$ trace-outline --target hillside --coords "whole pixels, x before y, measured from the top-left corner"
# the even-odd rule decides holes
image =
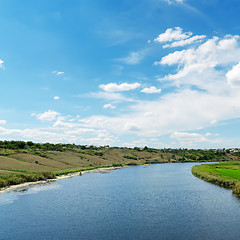
[[[156,149],[145,147],[142,149],[135,147],[136,148],[102,147],[89,146],[70,144],[52,144],[48,143],[42,144],[30,142],[16,141],[0,141],[0,187],[4,187],[25,182],[53,178],[58,175],[90,169],[113,166],[136,165],[172,162],[201,161],[239,161],[239,152],[235,151],[222,149],[223,150],[179,149]]]

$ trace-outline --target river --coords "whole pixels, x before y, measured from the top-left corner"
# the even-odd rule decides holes
[[[24,190],[0,194],[0,240],[14,239],[35,240],[61,240],[65,239],[98,240],[126,240],[130,239],[147,240],[240,240],[240,200],[233,196],[231,191],[203,181],[191,175],[191,167],[197,163],[177,163],[175,164],[162,164],[132,167],[128,167],[106,173],[90,173],[75,177],[61,180],[48,184],[34,186]]]

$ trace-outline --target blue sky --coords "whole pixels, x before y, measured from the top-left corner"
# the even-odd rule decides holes
[[[145,146],[161,148],[168,147],[177,148],[181,147],[192,148],[224,148],[239,147],[240,141],[240,22],[239,14],[240,6],[239,0],[125,0],[120,1],[102,0],[40,0],[0,0],[0,140],[30,140],[36,142],[68,143],[119,146]]]

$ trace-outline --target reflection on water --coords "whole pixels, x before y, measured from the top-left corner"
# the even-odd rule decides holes
[[[12,203],[18,199],[19,197],[19,196],[27,194],[35,194],[41,191],[47,191],[54,190],[58,189],[62,187],[61,185],[55,182],[49,181],[50,182],[36,184],[28,186],[21,186],[14,189],[12,191],[0,193],[0,205]]]

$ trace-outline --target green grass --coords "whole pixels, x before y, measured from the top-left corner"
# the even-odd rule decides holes
[[[223,162],[225,163],[211,164],[206,164],[194,166],[192,169],[192,172],[195,176],[200,178],[206,181],[219,185],[223,187],[232,189],[234,194],[238,197],[240,197],[240,162]]]
[[[33,182],[42,180],[53,179],[55,178],[55,174],[48,172],[44,172],[40,173],[35,173],[15,174],[17,173],[9,174],[1,174],[0,177],[0,188],[6,187],[11,185],[15,185],[27,182]]]

